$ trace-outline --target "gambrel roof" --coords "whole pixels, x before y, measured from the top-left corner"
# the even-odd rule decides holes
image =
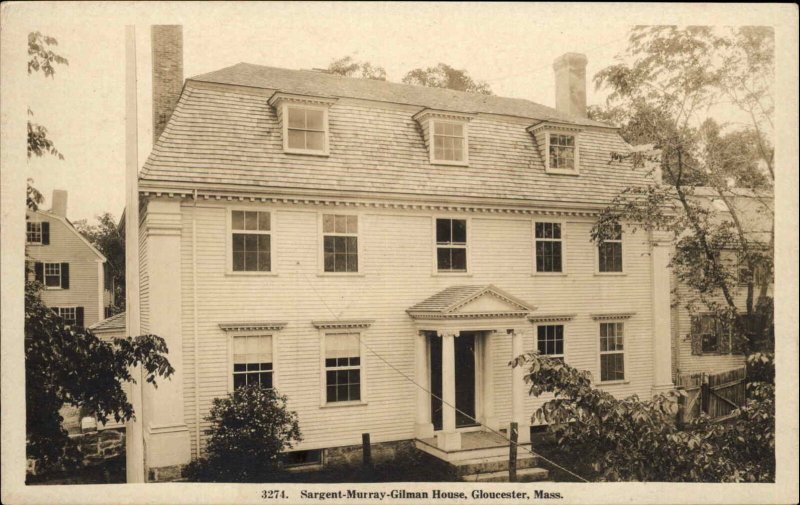
[[[629,148],[613,127],[587,119],[566,117],[549,108],[526,100],[480,95],[450,90],[328,75],[324,73],[241,64],[187,80],[176,109],[140,173],[140,184],[142,191],[181,190],[217,190],[267,195],[309,195],[493,203],[526,204],[530,202],[576,204],[594,207],[607,204],[621,189],[632,184],[648,182],[642,170],[633,171],[629,162],[611,162],[611,152],[623,152]],[[288,154],[283,151],[282,131],[277,112],[267,101],[276,93],[336,98],[329,111],[330,156]],[[469,166],[432,165],[420,126],[413,116],[426,108],[473,114],[469,127]],[[545,174],[543,151],[527,128],[545,121],[567,123],[580,128],[580,176]]]

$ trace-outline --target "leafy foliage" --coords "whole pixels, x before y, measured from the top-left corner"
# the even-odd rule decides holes
[[[562,449],[585,461],[590,461],[603,480],[618,481],[725,482],[757,481],[774,481],[774,386],[766,382],[751,383],[749,387],[750,396],[745,407],[737,411],[733,420],[727,424],[713,422],[704,415],[680,429],[675,421],[680,391],[656,395],[650,400],[642,401],[635,395],[620,400],[607,392],[593,387],[590,372],[578,370],[562,362],[534,352],[517,357],[511,365],[526,367],[525,379],[534,397],[551,392],[554,396],[533,414],[534,419],[548,424]]]
[[[296,413],[287,409],[287,398],[273,389],[267,389],[258,384],[251,384],[237,389],[226,397],[214,399],[209,415],[204,418],[212,425],[205,431],[210,436],[206,449],[206,456],[193,461],[187,470],[190,480],[220,482],[261,482],[273,480],[278,474],[280,467],[280,452],[293,447],[294,443],[302,440]]]
[[[157,378],[168,378],[175,372],[166,357],[168,350],[163,339],[154,335],[120,338],[105,342],[86,329],[67,326],[53,310],[44,305],[40,297],[41,283],[27,282],[25,294],[25,344],[27,447],[28,457],[39,461],[43,468],[52,468],[70,461],[76,454],[67,452],[68,435],[61,425],[60,408],[67,403],[94,413],[104,425],[112,416],[117,422],[128,421],[135,414],[122,388],[124,382],[137,382],[131,374],[131,367],[141,366],[144,379],[155,386]]]
[[[113,278],[114,297],[115,305],[111,307],[111,315],[125,311],[125,239],[124,230],[119,230],[115,218],[107,212],[96,217],[98,224],[90,225],[84,220],[80,220],[73,223],[77,230],[93,244],[107,259],[108,273]]]
[[[620,124],[622,137],[632,145],[650,145],[650,150],[613,154],[612,163],[632,158],[635,168],[662,175],[663,184],[652,188],[626,187],[602,213],[592,232],[593,240],[602,244],[612,226],[623,220],[648,230],[667,231],[675,238],[676,251],[671,265],[679,281],[691,288],[685,303],[689,310],[710,310],[751,343],[770,331],[767,326],[754,330],[748,321],[768,322],[768,317],[756,317],[759,308],[769,305],[767,293],[771,282],[774,239],[774,213],[770,199],[758,196],[772,190],[774,179],[772,137],[772,84],[774,69],[774,34],[770,28],[750,27],[719,29],[709,27],[641,26],[632,29],[627,51],[620,56],[620,62],[598,72],[594,83],[611,89],[606,106],[589,110],[594,118]],[[751,120],[747,127],[732,130],[730,125],[719,125],[708,113],[719,104],[732,105]],[[757,212],[768,224],[763,231],[770,239],[754,238],[743,217],[754,210],[739,205],[744,196],[758,202]],[[735,292],[739,284],[737,256],[750,275],[746,282],[747,296],[744,310],[737,306]],[[765,274],[759,279],[751,273],[763,270]],[[718,219],[723,209],[730,219]],[[713,209],[712,199],[723,207]]]
[[[351,56],[346,56],[332,61],[327,68],[328,73],[349,77],[355,77],[382,81],[386,81],[386,72],[384,68],[380,66],[375,66],[368,62],[358,62]]]
[[[444,63],[440,63],[434,67],[411,69],[402,79],[403,83],[430,87],[445,88],[461,91],[489,95],[493,94],[488,83],[481,81],[475,81],[468,74],[466,70],[460,69],[456,69],[449,65]]]

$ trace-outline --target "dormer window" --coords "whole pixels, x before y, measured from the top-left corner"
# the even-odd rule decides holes
[[[466,158],[465,145],[465,125],[461,123],[457,123],[446,121],[434,120],[433,149],[433,158],[435,161],[458,162],[463,162]]]
[[[335,103],[335,99],[280,93],[276,93],[269,99],[269,104],[275,108],[282,128],[283,148],[284,152],[294,154],[306,154],[327,156],[329,152],[330,140],[328,114],[330,106]]]
[[[545,172],[549,174],[572,175],[580,175],[580,133],[582,128],[578,126],[564,123],[557,123],[549,121],[544,121],[526,129],[534,135],[539,151],[542,156],[545,167]]]
[[[468,125],[474,115],[425,109],[412,117],[419,123],[422,128],[425,144],[429,151],[429,159],[431,164],[468,166],[469,150]]]
[[[549,133],[549,168],[553,169],[569,171],[575,171],[576,144],[574,135],[560,134]]]

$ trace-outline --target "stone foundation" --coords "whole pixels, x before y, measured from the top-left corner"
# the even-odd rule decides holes
[[[362,445],[353,445],[324,449],[324,465],[361,465],[363,461]],[[414,450],[414,444],[412,440],[373,443],[371,445],[371,458],[372,462],[377,462],[388,461],[394,459],[399,451],[406,450]]]
[[[184,476],[183,473],[186,465],[173,465],[175,466],[170,466],[155,468],[148,468],[148,482],[172,482],[182,480]]]

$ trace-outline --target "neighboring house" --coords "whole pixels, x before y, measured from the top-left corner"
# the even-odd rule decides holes
[[[376,444],[413,440],[418,448],[453,461],[479,432],[520,423],[520,442],[528,443],[532,412],[547,399],[530,397],[521,370],[508,367],[513,356],[536,349],[593,373],[597,385],[619,397],[671,390],[669,240],[624,226],[601,249],[590,241],[590,230],[598,212],[624,187],[653,182],[610,155],[629,148],[615,128],[585,117],[585,56],[571,53],[556,60],[557,110],[524,100],[244,64],[188,79],[182,87],[179,34],[154,34],[155,146],[140,175],[140,267],[141,331],[165,337],[176,376],[144,392],[146,466],[152,471],[187,464],[205,443],[206,416],[213,399],[225,396],[238,385],[255,381],[278,388],[298,414],[304,441],[295,449],[310,459],[360,444],[363,432]]]
[[[698,298],[689,287],[679,283],[673,275],[672,283],[675,295],[673,313],[673,377],[701,372],[712,373],[725,371],[744,366],[745,362],[744,349],[731,333],[708,309],[700,303],[693,313],[686,308],[686,301]],[[756,194],[746,189],[730,189],[728,197],[738,217],[752,248],[761,243],[765,248],[769,244],[774,210],[772,194]],[[750,274],[746,267],[740,264],[737,253],[732,250],[723,252],[722,259],[740,281],[734,288],[733,295],[740,313],[746,313],[747,278]],[[696,197],[706,204],[717,219],[728,222],[732,220],[729,210],[712,188],[698,188],[695,192]],[[755,276],[754,306],[759,297],[759,288],[766,273],[763,269],[756,269]],[[767,296],[773,296],[773,278],[767,281]],[[715,299],[719,303],[725,303],[721,294]]]
[[[60,315],[67,323],[83,327],[91,326],[105,317],[105,307],[111,304],[111,292],[105,281],[105,267],[106,259],[72,224],[66,217],[67,191],[54,190],[52,201],[52,208],[48,210],[27,211],[26,255],[32,264],[31,275],[43,285],[41,295],[42,301]]]

